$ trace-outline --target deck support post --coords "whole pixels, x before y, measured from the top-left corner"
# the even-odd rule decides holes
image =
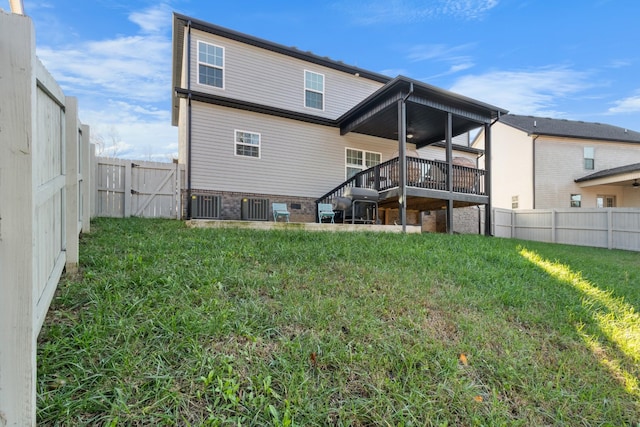
[[[399,211],[402,228],[402,232],[406,234],[406,207],[407,187],[406,158],[406,104],[404,100],[398,100],[398,135],[399,167],[399,183],[400,187],[399,204]]]
[[[447,171],[447,188],[448,194],[446,216],[446,232],[449,234],[453,234],[453,208],[454,210],[453,201],[453,167],[452,160],[453,162],[452,141],[452,113],[448,112],[447,115],[445,130],[446,153]]]
[[[492,163],[491,159],[492,155],[491,144],[491,126],[489,123],[485,123],[484,127],[485,149],[485,190],[488,197],[488,202],[485,208],[485,227],[484,234],[487,236],[492,236],[492,196],[492,188],[491,175]]]

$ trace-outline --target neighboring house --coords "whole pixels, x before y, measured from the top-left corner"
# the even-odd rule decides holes
[[[391,78],[294,48],[281,45],[174,13],[173,28],[173,71],[172,124],[179,127],[179,162],[186,165],[186,198],[196,203],[186,203],[188,218],[208,216],[223,219],[268,219],[272,202],[288,203],[292,221],[316,221],[316,203],[335,200],[349,186],[376,188],[379,193],[381,208],[394,206],[404,213],[407,209],[422,210],[447,208],[447,230],[452,230],[453,208],[488,204],[483,170],[467,169],[454,164],[454,157],[469,157],[475,162],[483,151],[455,143],[471,130],[486,126],[507,111],[404,77]],[[421,154],[405,170],[420,169],[419,179],[411,183],[392,180],[395,169],[406,154],[419,149]],[[459,192],[453,187],[457,174],[475,176],[474,188]],[[428,185],[428,172],[440,170],[438,188]],[[202,204],[212,201],[212,208],[202,212]]]
[[[492,206],[507,209],[543,209],[577,207],[591,208],[602,207],[640,207],[640,133],[631,130],[605,124],[509,114],[501,117],[491,128],[492,146]],[[472,146],[482,149],[484,144],[482,130]]]

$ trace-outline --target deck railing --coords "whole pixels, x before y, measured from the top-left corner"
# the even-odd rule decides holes
[[[360,172],[317,199],[315,203],[330,203],[332,199],[343,196],[345,189],[351,187],[357,187],[370,188],[382,191],[396,187],[400,185],[399,158],[397,157]],[[407,186],[447,191],[448,187],[448,170],[447,163],[443,161],[422,159],[413,157],[407,157]],[[467,167],[453,164],[453,192],[482,195],[486,195],[484,183],[485,170]]]

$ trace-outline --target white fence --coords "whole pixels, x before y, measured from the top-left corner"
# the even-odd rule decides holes
[[[36,347],[37,337],[65,265],[68,271],[77,269],[78,255],[78,234],[89,230],[90,199],[89,158],[89,128],[79,124],[76,99],[66,97],[61,89],[35,56],[35,35],[32,21],[25,16],[8,14],[0,10],[0,179],[0,393],[0,425],[36,425]]]
[[[170,218],[181,219],[181,185],[184,167],[174,163],[165,163],[136,161],[97,157],[95,161],[95,216],[106,217],[127,217],[134,216],[160,218]]]
[[[567,208],[568,209],[517,210],[493,209],[493,236],[575,245],[627,250],[640,251],[640,208],[611,208],[601,209]]]

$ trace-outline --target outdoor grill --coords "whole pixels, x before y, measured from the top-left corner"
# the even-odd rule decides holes
[[[348,208],[344,209],[344,215],[343,220],[350,218],[352,224],[356,222],[369,223],[374,223],[378,209],[378,199],[379,195],[377,190],[369,188],[355,187],[349,187],[344,190],[342,199],[347,199],[350,203]],[[344,200],[342,203],[346,204]]]

